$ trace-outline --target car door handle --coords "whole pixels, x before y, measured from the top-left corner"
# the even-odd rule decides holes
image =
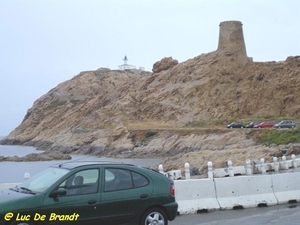
[[[140,198],[144,199],[148,197],[150,195],[146,194],[142,194],[141,196],[140,194]]]
[[[91,205],[91,204],[95,204],[97,201],[93,199],[92,199],[87,202],[87,203]]]

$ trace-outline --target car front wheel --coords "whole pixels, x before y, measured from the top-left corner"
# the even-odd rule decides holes
[[[168,222],[167,217],[164,211],[158,208],[154,208],[147,210],[143,215],[141,219],[140,225],[168,225]]]

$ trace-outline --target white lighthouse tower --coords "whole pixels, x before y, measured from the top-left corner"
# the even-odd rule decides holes
[[[127,61],[128,61],[126,54],[123,59],[124,63],[124,65],[127,65]]]
[[[132,65],[130,65],[126,62],[128,62],[128,59],[126,55],[125,55],[123,59],[124,64],[123,64],[119,66],[118,65],[119,70],[131,70],[136,69],[136,67]]]

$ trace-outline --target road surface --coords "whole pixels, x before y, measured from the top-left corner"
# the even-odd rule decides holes
[[[177,216],[174,221],[169,222],[169,225],[296,225],[300,223],[300,203],[294,203],[296,204],[283,205],[255,208],[246,209],[238,210],[234,210],[214,211],[200,214],[184,215]]]

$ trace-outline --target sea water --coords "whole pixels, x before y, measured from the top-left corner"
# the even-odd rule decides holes
[[[114,161],[128,163],[146,167],[159,165],[163,161],[160,159],[134,159],[124,158],[120,159],[106,158],[101,158],[93,156],[87,155],[71,155],[72,159],[70,160],[62,160],[44,161],[22,162],[12,162],[8,161],[4,162],[0,162],[0,183],[19,183],[24,181],[24,177],[25,173],[29,173],[31,176],[43,170],[52,165],[66,162],[74,160],[83,161]],[[35,153],[41,153],[42,151],[37,150],[33,147],[23,146],[18,146],[0,145],[0,156],[14,156],[16,155],[20,157],[28,154]]]

